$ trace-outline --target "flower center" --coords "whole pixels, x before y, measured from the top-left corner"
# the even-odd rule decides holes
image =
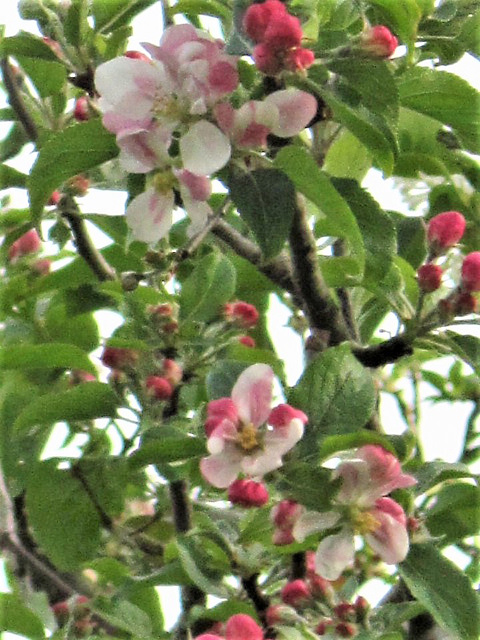
[[[368,511],[359,512],[352,514],[352,522],[355,532],[361,535],[365,535],[374,531],[380,526],[380,522],[376,519],[372,513]]]
[[[159,172],[154,176],[153,180],[153,184],[156,191],[163,194],[170,192],[175,185],[176,185],[177,181],[173,173],[169,170],[165,171]]]
[[[243,425],[237,436],[237,442],[241,448],[245,451],[249,452],[259,447],[260,443],[258,439],[258,432],[255,426],[251,423],[246,425]]]
[[[183,113],[180,103],[176,95],[168,95],[162,94],[157,96],[156,94],[153,105],[153,115],[155,119],[177,121],[182,119]]]

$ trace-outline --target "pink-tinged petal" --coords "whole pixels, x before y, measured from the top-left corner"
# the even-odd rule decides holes
[[[305,425],[308,421],[308,418],[304,412],[287,404],[280,404],[272,410],[268,418],[267,422],[274,427],[284,427],[295,418],[301,420]]]
[[[340,515],[337,513],[332,511],[323,513],[315,512],[305,512],[298,518],[293,527],[293,535],[296,541],[302,542],[310,535],[330,528],[336,525],[340,519]]]
[[[283,464],[282,460],[282,456],[290,450],[296,444],[303,434],[303,423],[299,420],[295,419],[286,427],[269,431],[264,435],[264,450],[245,457],[242,462],[242,470],[252,476],[262,476],[279,467]]]
[[[337,496],[337,501],[344,504],[356,504],[365,502],[361,499],[365,496],[367,497],[367,502],[366,506],[372,505],[378,496],[376,492],[374,496],[370,497],[370,476],[368,466],[364,460],[354,460],[343,461],[333,473],[333,479],[341,478],[342,484]]]
[[[377,496],[385,495],[398,488],[406,488],[417,483],[415,477],[402,473],[400,463],[394,455],[379,445],[366,445],[357,450],[357,457],[365,461],[368,466],[372,487],[377,489]]]
[[[188,194],[191,199],[201,201],[208,200],[211,194],[212,188],[211,180],[204,175],[198,175],[190,172],[184,169],[185,170],[177,170],[174,172],[180,183],[188,190]]]
[[[211,454],[218,455],[224,452],[227,447],[232,445],[231,443],[236,440],[238,434],[237,425],[227,419],[223,419],[213,431],[209,437],[207,443],[208,450]],[[239,455],[241,457],[240,452]]]
[[[383,497],[376,500],[375,505],[376,510],[381,512],[386,513],[395,519],[405,527],[407,527],[407,518],[405,513],[401,505],[391,498]]]
[[[160,47],[169,54],[173,54],[183,45],[199,39],[196,29],[192,25],[186,24],[173,25],[165,29],[160,40]]]
[[[244,370],[239,377],[233,388],[231,397],[237,408],[239,417],[243,423],[247,424],[252,423],[256,428],[266,421],[270,412],[272,393],[272,388],[274,376],[272,369],[268,365],[262,364],[255,364]]]
[[[201,636],[196,636],[195,640],[223,640],[223,638],[217,635],[216,635],[208,633],[204,634],[199,635]]]
[[[312,95],[303,91],[295,89],[285,89],[287,90],[277,91],[269,95],[265,100],[266,103],[277,108],[279,113],[279,118],[278,122],[272,129],[272,133],[280,137],[290,137],[297,134],[305,128],[316,114],[317,108],[317,101]]]
[[[181,137],[180,142],[180,152],[185,170],[186,169],[194,174],[207,175],[214,173],[223,167],[230,160],[231,148],[230,143],[227,137],[214,125],[204,120],[201,120],[193,125],[186,134]]]
[[[155,168],[160,168],[166,166],[169,162],[168,148],[171,142],[171,134],[169,128],[156,126],[152,126],[149,130],[140,131],[132,134],[119,134],[117,137],[117,143],[120,148],[120,156],[119,160],[122,167],[127,171],[131,173],[146,173]]]
[[[315,564],[316,572],[322,577],[330,581],[338,579],[348,565],[353,563],[355,551],[353,533],[347,529],[343,529],[340,533],[328,536],[322,540],[315,554]]]
[[[215,400],[210,401],[207,406],[207,413],[208,417],[217,416],[228,419],[232,422],[236,422],[238,419],[238,413],[237,408],[235,404],[231,398],[227,397],[223,397]]]
[[[174,201],[174,196],[172,191],[165,194],[158,193],[152,187],[135,198],[128,206],[126,212],[126,217],[127,223],[130,228],[135,239],[152,244],[156,242],[167,234],[172,224],[172,213]]]
[[[220,455],[221,456],[213,455],[201,459],[200,464],[200,470],[204,478],[213,486],[217,488],[227,488],[236,479],[240,469],[240,463],[241,455],[239,454],[238,458]]]
[[[263,632],[260,626],[249,616],[245,614],[236,614],[229,619],[226,625],[226,630],[225,634],[226,640],[264,640]]]
[[[379,509],[371,510],[372,515],[379,523],[378,528],[371,533],[365,535],[365,540],[373,550],[376,553],[388,564],[396,564],[403,561],[408,553],[409,545],[409,539],[407,530],[404,524],[388,513]]]
[[[234,91],[238,85],[239,80],[236,68],[233,64],[227,61],[221,60],[213,65],[210,71],[208,78],[211,90],[215,91],[219,96],[228,94]]]
[[[224,133],[229,134],[233,131],[235,116],[235,111],[230,103],[223,102],[218,104],[214,108],[213,113],[216,120],[220,128]]]

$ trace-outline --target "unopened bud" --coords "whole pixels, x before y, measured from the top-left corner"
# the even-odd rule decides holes
[[[79,175],[74,176],[67,181],[67,187],[71,194],[75,196],[82,196],[86,195],[90,186],[90,182],[89,178],[82,174],[77,174]]]
[[[227,303],[224,307],[224,312],[226,319],[244,328],[251,328],[257,325],[259,314],[255,306],[243,301],[237,301],[232,303]]]
[[[90,119],[90,115],[89,102],[87,96],[80,96],[75,102],[73,114],[75,119],[78,121],[86,121]]]
[[[355,609],[353,605],[347,602],[342,602],[335,606],[334,611],[335,614],[339,619],[344,621],[353,620],[355,616]]]
[[[147,378],[145,384],[148,395],[153,398],[157,400],[167,400],[172,397],[173,392],[173,388],[169,381],[164,377],[152,375]]]
[[[357,635],[357,631],[356,627],[352,624],[348,622],[340,622],[335,626],[335,630],[338,636],[342,638],[349,638],[353,637]]]
[[[140,281],[142,280],[143,276],[142,274],[138,274],[132,271],[131,271],[121,273],[121,281],[122,289],[129,292],[136,290]]]
[[[10,261],[14,262],[19,258],[39,251],[41,247],[41,241],[36,229],[30,229],[30,230],[18,238],[9,248],[8,257]]]
[[[255,340],[251,337],[246,335],[238,337],[239,344],[240,343],[249,348],[255,348],[256,344]]]
[[[32,271],[41,276],[47,275],[50,271],[51,267],[51,261],[47,258],[39,259],[34,262],[31,266]]]
[[[246,508],[255,507],[260,507],[264,505],[268,502],[269,496],[267,489],[263,483],[254,481],[249,479],[237,479],[229,486],[228,493],[229,500],[234,504],[238,504]]]
[[[124,53],[125,58],[126,57],[132,59],[136,59],[145,61],[150,62],[150,58],[142,52],[134,50],[129,50]]]
[[[363,51],[374,57],[383,58],[389,58],[395,51],[398,45],[398,40],[385,25],[378,25],[368,29],[362,33],[360,40]]]
[[[431,253],[434,255],[440,255],[448,249],[458,243],[462,237],[465,230],[466,222],[462,214],[456,211],[446,211],[435,216],[428,222],[427,231],[427,239],[430,246]]]
[[[101,360],[104,366],[114,369],[122,370],[126,368],[133,367],[137,362],[138,358],[138,354],[135,350],[126,348],[111,347],[107,346],[102,353]]]
[[[480,291],[480,252],[476,251],[467,255],[463,261],[461,271],[461,287],[464,292],[475,292]]]
[[[182,380],[183,374],[183,370],[181,366],[174,360],[169,358],[165,358],[162,365],[162,374],[164,378],[168,380],[173,387],[177,386]]]
[[[443,274],[443,271],[441,267],[432,263],[427,263],[420,267],[417,272],[417,277],[419,288],[426,293],[430,293],[437,290],[440,287]]]
[[[311,599],[311,592],[305,580],[297,579],[286,584],[281,591],[281,598],[283,602],[294,607],[299,607],[303,605]]]

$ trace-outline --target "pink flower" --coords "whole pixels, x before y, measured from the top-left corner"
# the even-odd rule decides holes
[[[203,476],[209,483],[218,488],[226,488],[234,481],[240,472],[252,477],[262,476],[281,466],[283,455],[293,447],[303,435],[304,421],[295,417],[287,424],[280,427],[268,426],[272,396],[273,372],[269,366],[262,364],[256,364],[247,368],[239,377],[232,390],[231,398],[224,398],[214,401],[213,409],[207,410],[208,417],[206,426],[208,437],[207,447],[211,455],[201,460],[200,467]]]
[[[172,215],[174,204],[174,194],[171,189],[165,193],[161,193],[151,187],[133,199],[128,206],[126,212],[126,217],[127,223],[136,239],[140,241],[152,244],[156,242],[167,234],[172,224]]]
[[[434,255],[441,255],[447,249],[457,244],[464,234],[466,223],[464,216],[460,213],[456,211],[446,211],[435,216],[428,221],[427,232],[427,239],[431,250]]]
[[[473,292],[480,291],[480,251],[469,253],[463,260],[461,271],[461,287],[464,292]]]
[[[378,445],[367,445],[357,450],[355,458],[342,462],[333,474],[333,478],[342,478],[342,485],[337,496],[338,509],[323,513],[307,512],[301,515],[293,527],[293,534],[296,540],[302,540],[308,535],[314,532],[340,527],[338,532],[327,536],[320,542],[315,555],[316,570],[319,575],[328,580],[336,580],[347,566],[353,562],[355,552],[354,539],[355,534],[363,535],[366,541],[387,564],[395,564],[402,561],[408,553],[409,543],[407,529],[407,518],[401,506],[390,498],[383,497],[395,489],[410,487],[417,482],[412,476],[402,473],[399,461],[390,453]]]
[[[227,621],[225,631],[225,640],[264,640],[264,635],[260,626],[249,616],[245,614],[236,614]],[[215,634],[206,633],[196,637],[195,640],[223,640],[223,638]]]
[[[417,277],[419,288],[426,293],[429,293],[435,291],[440,287],[443,274],[443,271],[441,267],[432,263],[427,263],[419,267],[417,273]]]
[[[267,136],[271,133],[280,137],[291,137],[301,132],[313,118],[317,110],[317,101],[310,93],[291,88],[272,93],[262,101],[249,101],[236,110],[228,103],[219,103],[214,109],[214,115],[222,131],[228,135],[236,146],[248,148],[253,147],[264,147],[267,143]]]
[[[389,58],[395,51],[398,45],[398,40],[385,25],[377,25],[366,30],[362,35],[360,40],[362,45],[362,50],[375,57],[384,58]]]

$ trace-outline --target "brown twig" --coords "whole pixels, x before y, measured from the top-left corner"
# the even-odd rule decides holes
[[[248,596],[252,602],[257,612],[258,616],[261,621],[263,626],[267,629],[268,625],[266,619],[266,611],[270,603],[269,599],[263,594],[258,585],[257,578],[258,580],[258,574],[252,574],[251,576],[241,578],[242,586]]]
[[[61,199],[58,206],[59,211],[62,217],[66,219],[70,227],[78,252],[88,265],[100,281],[112,280],[116,278],[113,270],[93,244],[91,239],[88,234],[84,220],[81,216],[79,209],[73,197],[65,194]]]
[[[36,124],[30,115],[22,97],[13,69],[7,58],[3,58],[0,62],[4,85],[7,92],[10,105],[15,112],[28,137],[32,142],[36,141],[38,134]]]

